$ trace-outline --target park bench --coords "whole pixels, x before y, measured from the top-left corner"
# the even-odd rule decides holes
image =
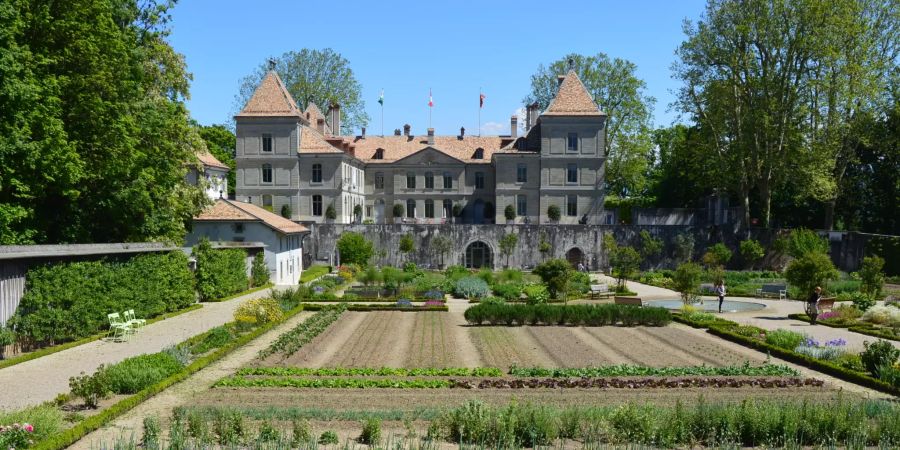
[[[781,300],[785,300],[787,292],[785,285],[775,284],[765,284],[759,289],[757,289],[757,297],[777,296]]]
[[[827,310],[832,311],[834,307],[835,298],[823,298],[818,301],[817,305],[817,309],[819,313],[821,313]]]
[[[590,285],[590,292],[591,298],[596,298],[612,296],[614,293],[609,290],[607,285],[603,284],[599,284],[595,285]]]
[[[643,306],[642,299],[639,297],[634,297],[614,296],[614,303],[618,305],[626,305],[639,306]]]

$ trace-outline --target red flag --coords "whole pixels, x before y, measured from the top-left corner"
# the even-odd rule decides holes
[[[482,108],[483,108],[484,101],[486,97],[485,94],[481,93],[480,94],[480,103],[479,107]]]
[[[433,101],[432,96],[431,89],[429,89],[429,98],[428,105],[429,107],[433,107]]]

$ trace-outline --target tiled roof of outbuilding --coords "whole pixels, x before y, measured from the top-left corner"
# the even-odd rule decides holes
[[[195,217],[194,220],[199,221],[259,221],[274,229],[283,233],[288,234],[307,232],[307,228],[290,220],[252,204],[238,201],[223,199],[218,199],[214,204]]]
[[[198,158],[203,165],[210,167],[219,168],[227,170],[231,168],[222,163],[213,155],[209,151],[205,150],[198,153]]]
[[[542,115],[577,116],[595,115],[600,116],[605,114],[601,112],[584,85],[578,76],[574,71],[570,70],[563,80],[556,95]]]
[[[273,70],[267,73],[260,84],[239,114],[235,117],[291,116],[302,117],[301,113],[294,100],[275,71]]]

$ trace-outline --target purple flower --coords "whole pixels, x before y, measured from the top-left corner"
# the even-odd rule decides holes
[[[836,347],[845,346],[847,343],[844,339],[840,338],[837,339],[830,340],[825,343],[826,348],[827,347]]]
[[[808,347],[817,347],[820,345],[819,342],[812,338],[807,337],[805,346],[806,345]]]

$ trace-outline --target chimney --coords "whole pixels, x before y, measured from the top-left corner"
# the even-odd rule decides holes
[[[558,86],[560,86],[563,82],[566,76],[564,75],[558,75],[557,78]]]
[[[428,145],[434,145],[435,141],[434,130],[433,128],[428,128],[427,131],[428,138],[427,139]]]
[[[323,118],[318,118],[317,121],[316,127],[319,132],[324,135],[325,131],[325,119]]]
[[[399,129],[395,129],[394,131],[394,135],[396,136],[400,136],[401,134],[401,130]]]
[[[365,139],[366,137],[366,127],[361,127],[361,139]]]
[[[512,115],[510,121],[510,135],[512,139],[516,139],[517,137],[517,125],[518,119],[517,115]]]
[[[465,128],[463,127],[460,128],[459,140],[463,140],[465,135]]]
[[[332,104],[330,109],[331,119],[331,128],[333,136],[341,136],[341,126],[340,105],[336,104]]]
[[[403,127],[403,131],[405,136],[410,136],[411,131],[411,127],[409,124],[405,124]]]
[[[530,129],[534,127],[536,123],[539,114],[538,110],[538,106],[537,101],[531,104],[526,106],[527,115],[526,124],[526,129]]]

